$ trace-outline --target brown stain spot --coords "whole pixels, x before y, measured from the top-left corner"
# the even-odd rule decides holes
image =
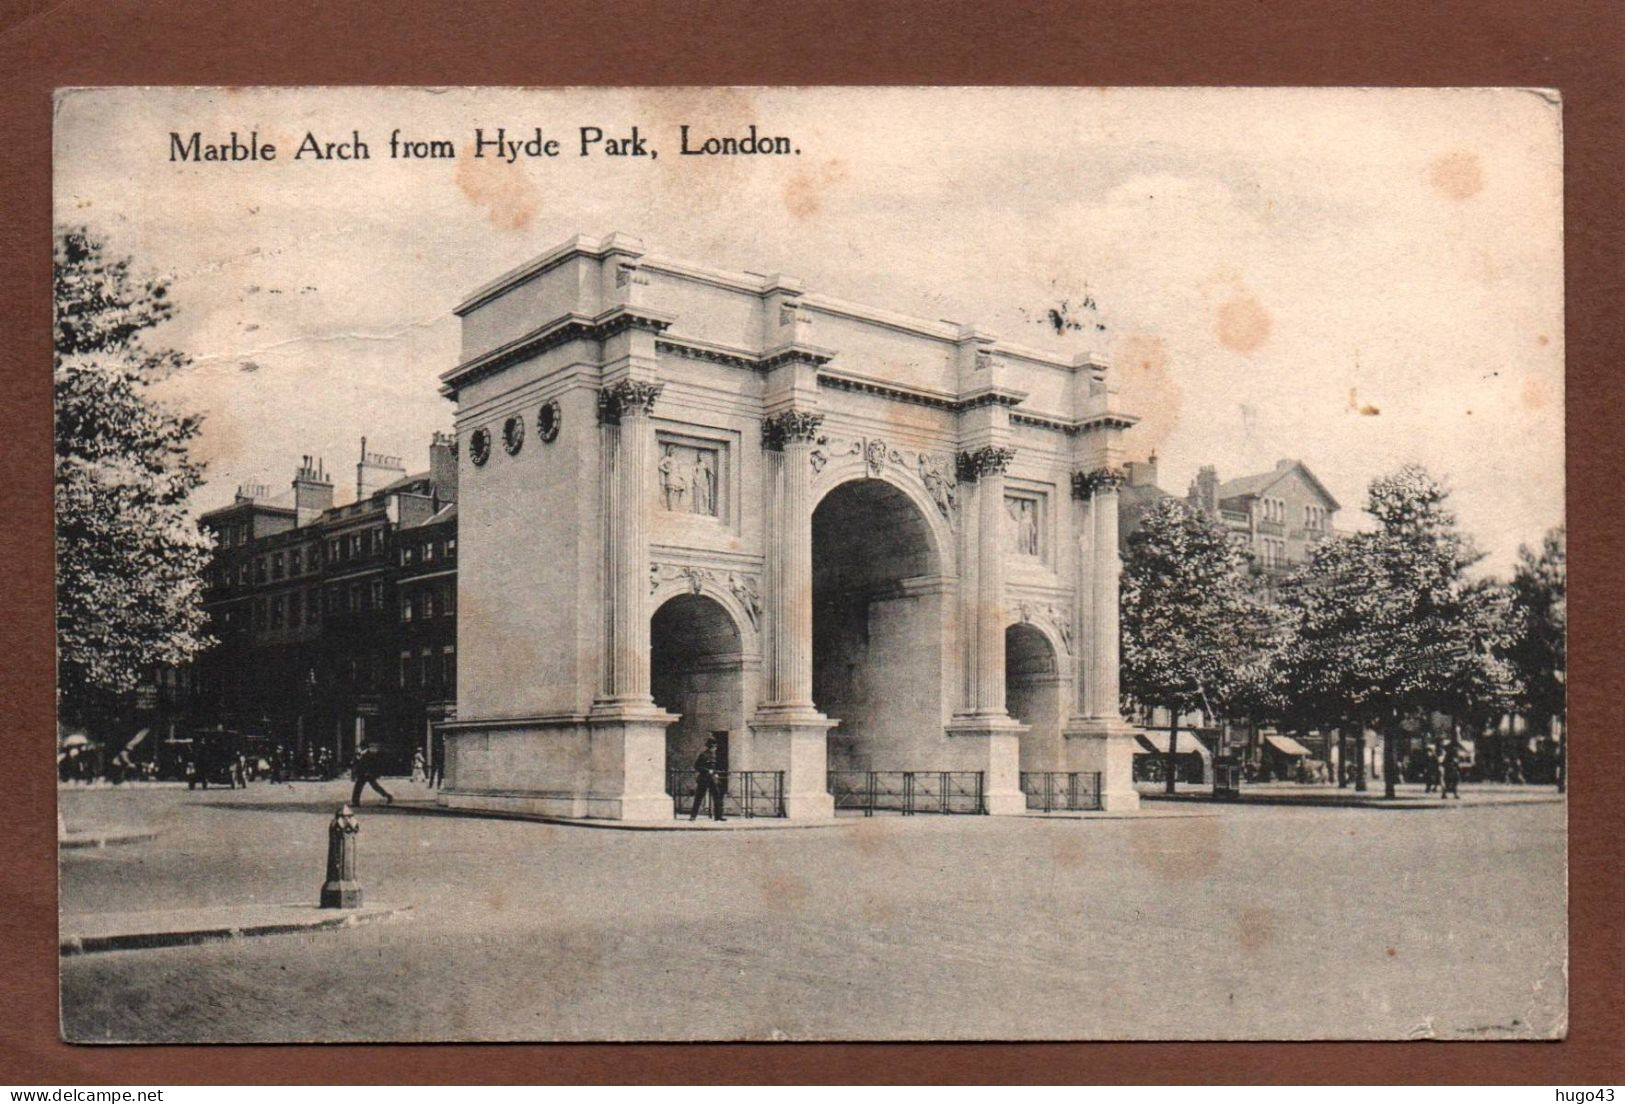
[[[1442,155],[1431,163],[1428,173],[1431,184],[1442,194],[1453,200],[1464,201],[1473,197],[1482,190],[1484,183],[1482,164],[1477,154],[1463,149]]]
[[[792,872],[773,870],[765,873],[758,887],[766,904],[774,910],[787,911],[799,910],[811,893],[806,879]]]
[[[1131,334],[1120,340],[1114,351],[1112,374],[1116,376],[1121,408],[1132,412],[1142,419],[1133,432],[1135,448],[1147,454],[1157,449],[1178,424],[1182,405],[1182,391],[1171,368],[1166,342],[1163,338],[1142,334]]]
[[[1081,834],[1069,833],[1054,839],[1051,849],[1054,866],[1064,869],[1074,869],[1082,866],[1087,858],[1087,851]]]
[[[892,845],[891,836],[894,830],[889,820],[882,818],[866,818],[853,827],[851,831],[842,835],[845,841],[862,856],[874,857],[889,849]]]
[[[477,206],[484,209],[492,224],[501,230],[514,231],[524,230],[532,222],[540,207],[540,194],[535,184],[518,162],[510,163],[494,159],[475,159],[471,155],[460,158],[455,174],[455,181],[466,197]]]
[[[1131,835],[1131,851],[1137,863],[1167,881],[1178,882],[1191,881],[1212,874],[1217,867],[1223,851],[1222,820],[1214,817],[1191,817],[1189,818],[1137,822]]]
[[[1369,417],[1380,415],[1380,407],[1367,403],[1363,404],[1359,402],[1356,388],[1351,387],[1349,391],[1348,410],[1359,415]]]
[[[1388,957],[1396,957],[1397,953],[1396,949],[1391,946],[1387,947],[1385,952]]]
[[[1550,340],[1548,336],[1543,334],[1537,336],[1537,344],[1541,346],[1546,346],[1550,344]]]
[[[1551,391],[1548,382],[1535,376],[1525,380],[1520,393],[1520,402],[1524,409],[1534,411],[1544,408],[1552,399]]]
[[[1219,305],[1217,312],[1216,331],[1221,343],[1231,350],[1241,353],[1250,353],[1262,346],[1271,334],[1272,319],[1268,311],[1255,296],[1243,292]]]
[[[819,167],[797,172],[785,183],[783,191],[785,207],[791,215],[799,219],[806,219],[816,214],[823,205],[825,193],[846,180],[848,173],[845,163],[839,159],[832,159]]]
[[[1244,951],[1257,952],[1274,942],[1276,936],[1277,918],[1275,910],[1265,907],[1248,907],[1241,912],[1237,919],[1237,941]]]

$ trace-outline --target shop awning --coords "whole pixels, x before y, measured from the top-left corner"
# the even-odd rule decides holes
[[[1135,733],[1143,751],[1164,755],[1168,754],[1170,734],[1167,730],[1143,730]],[[1205,759],[1209,756],[1206,747],[1194,733],[1187,731],[1180,731],[1176,748],[1176,754],[1199,754]]]
[[[1268,743],[1279,751],[1287,755],[1297,757],[1312,757],[1312,753],[1305,747],[1289,736],[1278,734],[1265,733],[1265,739]]]

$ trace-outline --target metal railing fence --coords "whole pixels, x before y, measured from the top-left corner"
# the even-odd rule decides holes
[[[718,773],[723,799],[723,815],[746,818],[785,818],[784,771],[731,771]],[[667,791],[673,797],[674,816],[680,818],[690,816],[698,788],[698,777],[693,770],[669,769]],[[700,816],[709,816],[713,813],[707,800],[699,810]]]
[[[1027,809],[1045,812],[1062,811],[1097,811],[1101,809],[1101,772],[1021,772],[1020,787],[1025,796]]]
[[[829,771],[827,788],[833,797],[836,812],[860,812],[867,817],[882,812],[902,814],[978,815],[985,813],[983,772],[963,771]]]

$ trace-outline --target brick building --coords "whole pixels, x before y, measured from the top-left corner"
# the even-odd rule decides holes
[[[288,491],[276,495],[266,485],[242,485],[232,504],[204,514],[199,523],[216,538],[216,553],[206,571],[203,602],[217,646],[198,658],[191,673],[193,726],[219,725],[287,745],[298,762],[326,747],[340,765],[349,761],[362,738],[378,741],[398,767],[406,764],[426,729],[427,699],[401,690],[442,686],[450,652],[439,652],[434,682],[407,684],[409,671],[397,658],[408,647],[445,647],[428,640],[454,639],[454,611],[443,604],[422,623],[437,622],[429,636],[403,612],[400,579],[405,569],[411,594],[421,587],[418,555],[426,539],[439,547],[443,563],[453,563],[444,550],[455,548],[456,461],[451,437],[437,434],[431,443],[428,470],[409,475],[398,458],[369,450],[363,437],[352,502],[336,506],[334,485],[321,460],[304,456]]]

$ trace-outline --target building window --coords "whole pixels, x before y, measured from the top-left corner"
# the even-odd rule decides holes
[[[320,593],[318,589],[312,588],[305,593],[305,603],[308,622],[314,623],[320,618]]]
[[[426,619],[432,619],[435,615],[435,599],[433,590],[428,590],[423,597],[423,617]]]
[[[300,549],[295,548],[289,552],[289,574],[295,576],[301,574],[303,569],[302,552]]]
[[[455,646],[447,645],[442,648],[441,661],[442,668],[441,675],[441,685],[447,691],[453,691],[455,687]]]
[[[292,627],[298,627],[301,623],[303,604],[302,597],[297,591],[287,596],[287,616],[288,624]]]
[[[432,649],[425,647],[421,649],[420,657],[421,661],[420,668],[420,676],[422,685],[427,686],[431,684],[435,673],[432,661]]]
[[[270,613],[270,627],[275,628],[281,628],[284,623],[284,599],[282,595],[277,595],[271,600]]]
[[[412,622],[414,616],[413,601],[411,595],[403,595],[400,604],[400,615],[402,623],[408,623]]]
[[[336,538],[331,538],[327,543],[327,559],[329,563],[337,562],[339,556],[339,540]]]
[[[385,605],[385,584],[381,579],[372,581],[372,608],[380,610],[384,609]]]
[[[444,615],[449,616],[455,613],[456,588],[454,583],[448,583],[443,587],[441,606]]]
[[[423,561],[427,563],[434,559],[435,548],[433,540],[423,544]]]
[[[359,612],[363,607],[363,593],[361,584],[357,583],[352,583],[349,588],[348,593],[348,604],[347,608],[352,612]]]
[[[453,536],[446,539],[446,554],[449,556],[454,556],[456,552],[456,538]]]
[[[401,557],[401,561],[403,565],[412,565],[415,551],[411,546],[406,546],[402,548]]]
[[[411,680],[412,653],[404,650],[400,655],[400,685],[403,689],[409,687]]]

